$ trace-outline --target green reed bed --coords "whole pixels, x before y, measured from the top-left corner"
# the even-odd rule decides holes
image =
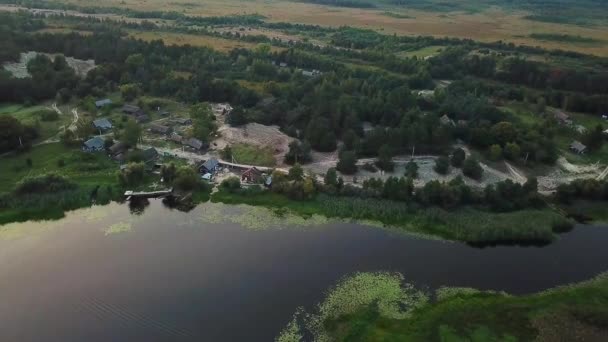
[[[557,229],[570,224],[565,218],[549,209],[537,210],[525,210],[506,213],[495,213],[469,207],[465,207],[450,211],[437,208],[421,208],[416,205],[380,199],[329,196],[321,194],[311,201],[293,201],[282,195],[266,191],[235,193],[221,191],[212,195],[212,201],[230,204],[245,204],[290,210],[305,217],[317,214],[333,218],[350,219],[360,221],[375,221],[386,225],[398,227],[411,232],[435,235],[446,239],[481,244],[506,243],[548,243],[554,240]]]

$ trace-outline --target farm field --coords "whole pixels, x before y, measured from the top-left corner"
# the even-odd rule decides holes
[[[219,51],[228,52],[237,48],[245,48],[250,49],[254,48],[257,44],[208,36],[200,35],[151,31],[146,32],[138,31],[131,31],[129,36],[146,41],[161,40],[167,45],[190,45],[200,47],[205,47],[212,48]]]
[[[277,0],[227,0],[210,0],[203,3],[194,3],[189,0],[178,0],[168,3],[158,0],[109,0],[102,3],[90,0],[65,0],[61,2],[82,6],[126,8],[143,11],[155,11],[159,10],[180,12],[193,16],[220,16],[244,14],[259,14],[265,16],[267,21],[309,24],[337,27],[345,25],[376,30],[389,34],[406,35],[410,36],[427,35],[438,37],[446,37],[469,38],[484,42],[492,42],[500,40],[531,46],[539,46],[549,49],[563,49],[608,57],[608,27],[604,25],[586,26],[538,21],[525,19],[529,13],[512,9],[485,6],[477,10],[461,11],[445,11],[409,9],[405,12],[393,12],[401,15],[386,15],[386,9],[381,7],[373,9],[364,9],[324,6],[305,3]],[[593,44],[573,44],[569,41],[541,40],[535,39],[531,34],[542,34],[547,32],[577,36],[597,41]]]

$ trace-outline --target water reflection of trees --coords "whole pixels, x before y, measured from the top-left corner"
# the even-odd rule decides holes
[[[175,209],[179,211],[187,213],[188,212],[189,212],[196,207],[191,200],[180,200],[173,196],[170,196],[163,198],[162,202],[165,207],[171,209]]]
[[[129,209],[131,213],[131,214],[138,215],[142,215],[150,204],[149,200],[146,198],[132,198],[129,202]]]

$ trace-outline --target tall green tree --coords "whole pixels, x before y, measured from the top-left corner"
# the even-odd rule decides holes
[[[141,126],[133,120],[129,120],[125,125],[122,135],[122,141],[126,144],[132,147],[135,147],[141,138],[142,130]]]

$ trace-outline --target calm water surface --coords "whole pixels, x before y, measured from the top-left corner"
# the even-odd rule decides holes
[[[335,223],[306,227],[286,227],[257,210],[252,214],[246,214],[249,209],[204,205],[187,214],[166,209],[160,201],[154,201],[141,216],[132,215],[126,205],[116,204],[73,212],[61,221],[0,226],[0,341],[271,341],[288,322],[298,307],[311,308],[323,298],[324,292],[341,278],[357,271],[399,271],[409,281],[423,288],[433,289],[442,286],[462,286],[505,291],[518,294],[535,292],[554,286],[588,279],[608,269],[608,228],[581,226],[548,247],[502,247],[477,249],[461,244],[422,239],[377,228],[347,223]],[[232,210],[237,210],[244,225],[229,221]],[[264,229],[266,219],[273,228]]]

